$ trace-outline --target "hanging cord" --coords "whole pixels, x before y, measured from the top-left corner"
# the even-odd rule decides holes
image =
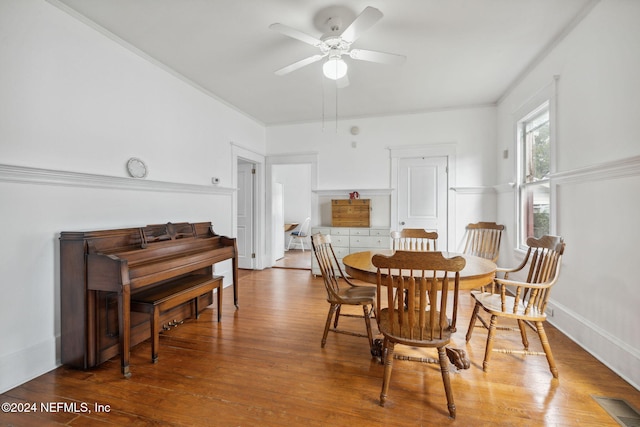
[[[320,74],[321,78],[322,99],[322,132],[326,131],[325,130],[325,86],[324,81],[325,79],[323,74]]]
[[[335,85],[335,119],[336,135],[338,132],[338,83],[337,79],[334,81]],[[336,64],[336,71],[337,69],[337,62]]]

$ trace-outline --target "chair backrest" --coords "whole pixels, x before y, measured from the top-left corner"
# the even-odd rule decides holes
[[[347,281],[338,261],[332,246],[330,235],[325,235],[318,233],[311,236],[312,247],[318,263],[324,282],[327,293],[327,297],[329,301],[340,302],[341,299],[339,295],[340,289],[340,280]]]
[[[493,222],[479,222],[467,225],[466,230],[466,236],[464,248],[462,252],[465,254],[472,255],[488,259],[495,263],[498,259],[502,234],[505,228],[504,225],[500,225]]]
[[[536,308],[542,314],[545,310],[552,286],[556,283],[560,273],[561,261],[565,248],[565,244],[562,238],[559,236],[546,235],[538,239],[531,237],[527,239],[528,248],[523,263],[512,271],[524,270],[528,263],[529,268],[525,280],[526,284],[530,284],[533,286],[519,286],[512,290],[515,297],[514,312],[517,308],[516,305],[521,301],[525,307],[525,314],[530,313],[532,309]],[[509,279],[509,273],[505,272],[505,279]],[[510,285],[509,280],[505,280],[504,284]],[[502,310],[512,309],[507,307]]]
[[[303,222],[297,234],[300,237],[304,237],[308,235],[309,234],[310,222],[310,217],[307,217]]]
[[[457,296],[459,288],[459,272],[464,268],[466,261],[460,256],[448,259],[439,252],[396,251],[392,256],[373,255],[372,264],[377,267],[377,322],[384,322],[390,334],[407,340],[440,342],[446,341],[455,327],[457,315]],[[385,315],[381,315],[383,306],[382,295],[386,293],[386,307]],[[449,299],[453,293],[453,304]]]
[[[436,243],[437,245],[438,233],[436,232],[431,232],[421,229],[406,228],[400,231],[391,231],[392,245],[392,250],[419,251],[433,251],[437,250]]]

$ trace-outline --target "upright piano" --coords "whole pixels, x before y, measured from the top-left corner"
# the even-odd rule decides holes
[[[213,264],[232,259],[234,303],[238,308],[237,255],[236,239],[215,234],[210,222],[193,223],[173,223],[149,225],[143,227],[106,230],[62,232],[60,236],[61,322],[61,356],[63,364],[82,369],[94,367],[119,354],[124,377],[130,376],[129,365],[129,348],[151,337],[148,315],[130,311],[131,296],[155,286],[170,286],[172,281],[180,280],[190,275],[213,275]],[[188,304],[183,304],[161,314],[161,322],[176,322],[190,316],[191,308]],[[201,296],[201,301],[195,306],[206,307],[213,302],[211,293]]]

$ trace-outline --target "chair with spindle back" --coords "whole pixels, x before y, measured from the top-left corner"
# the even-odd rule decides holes
[[[457,295],[459,288],[459,273],[467,262],[460,256],[448,259],[439,252],[396,251],[392,256],[376,255],[372,258],[373,265],[377,267],[377,284],[376,317],[380,331],[384,336],[382,354],[385,367],[379,403],[383,406],[387,399],[394,357],[394,346],[398,344],[414,347],[437,347],[438,359],[419,359],[420,362],[439,363],[444,386],[450,417],[454,419],[456,411],[449,376],[449,362],[446,346],[450,341],[451,335],[455,330],[455,320],[457,316]],[[381,309],[383,296],[386,301],[386,307]],[[403,358],[408,361],[415,358]]]
[[[298,231],[291,231],[289,241],[287,247],[287,251],[290,250],[291,244],[300,244],[302,250],[304,253],[304,245],[309,235],[310,223],[310,217],[307,217],[303,222]]]
[[[496,263],[499,257],[500,243],[505,226],[492,222],[480,222],[476,223],[467,224],[465,236],[466,235],[463,253],[480,257],[491,260],[492,262]]]
[[[321,347],[325,346],[329,331],[355,336],[368,338],[369,348],[373,348],[373,339],[370,320],[375,308],[375,299],[376,289],[372,286],[358,286],[344,274],[331,244],[331,236],[318,233],[311,236],[312,247],[321,271],[327,293],[327,300],[330,304],[321,343]],[[367,334],[338,329],[338,322],[341,315],[347,317],[364,317]],[[362,306],[364,315],[358,315],[346,313],[341,314],[342,305]],[[333,328],[330,326],[333,318]]]
[[[487,371],[492,352],[511,353],[527,355],[545,355],[554,379],[559,376],[543,324],[546,319],[546,308],[551,289],[558,280],[565,243],[561,237],[546,235],[538,239],[532,237],[527,240],[528,249],[524,260],[519,267],[511,269],[497,269],[498,273],[504,273],[504,278],[495,278],[493,284],[480,291],[470,291],[475,303],[465,341],[470,341],[477,320],[489,330],[482,370]],[[494,349],[495,334],[497,329],[504,330],[520,330],[524,350]],[[526,331],[526,325],[537,331],[544,352],[530,351]],[[512,319],[517,320],[518,328],[497,328],[498,318]],[[527,264],[529,269],[523,281],[509,279],[509,273],[526,273]],[[491,316],[489,325],[479,314],[480,307]]]
[[[437,246],[438,232],[430,232],[423,229],[406,228],[400,231],[391,231],[392,245],[392,250],[418,251],[433,251],[437,250]]]

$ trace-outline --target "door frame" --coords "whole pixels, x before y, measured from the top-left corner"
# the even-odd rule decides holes
[[[255,177],[255,183],[253,199],[253,240],[256,256],[254,264],[254,269],[261,270],[265,268],[265,182],[264,178],[265,174],[265,156],[239,145],[231,141],[232,161],[232,188],[235,189],[232,198],[232,233],[236,238],[238,221],[237,218],[238,181],[237,177],[238,171],[238,161],[240,160],[254,164],[256,170]]]
[[[398,222],[399,190],[398,192],[399,178],[399,168],[400,160],[404,159],[428,157],[446,157],[448,165],[447,182],[447,211],[446,215],[447,221],[447,247],[443,250],[451,250],[457,246],[454,240],[455,234],[455,213],[456,211],[455,192],[450,190],[456,186],[455,180],[456,174],[456,143],[438,143],[440,144],[420,145],[394,147],[390,147],[391,172],[390,177],[391,181],[390,185],[393,190],[391,200],[391,226],[393,230]]]

